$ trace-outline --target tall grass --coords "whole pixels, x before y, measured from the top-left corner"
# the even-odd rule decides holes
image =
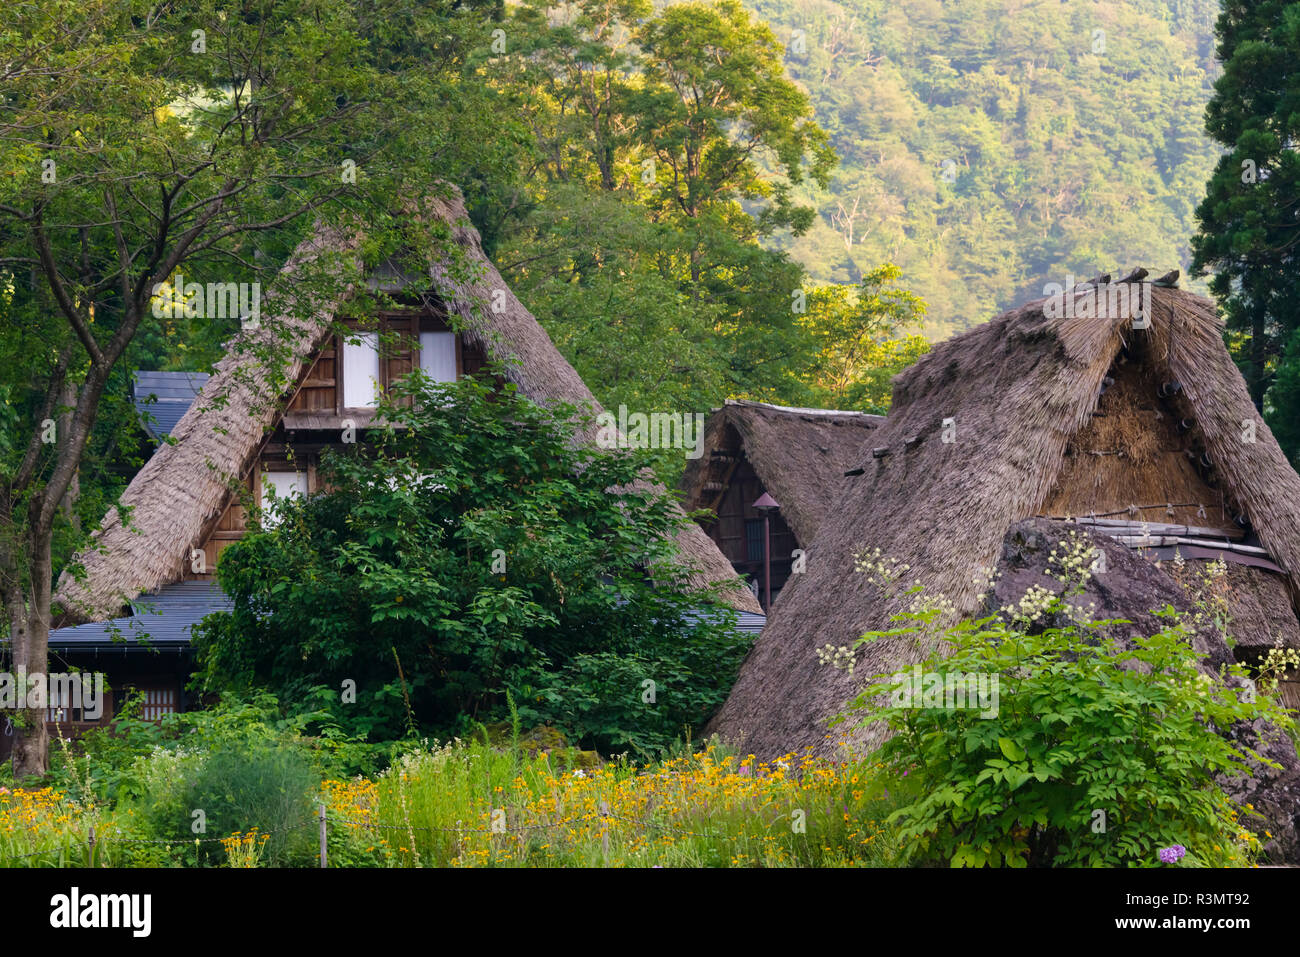
[[[349,832],[338,840],[344,854],[361,847],[400,866],[600,866],[623,867],[686,866],[884,866],[891,862],[895,850],[889,831],[880,824],[890,809],[886,801],[871,795],[864,771],[792,755],[766,764],[712,746],[641,769],[622,762],[584,769],[576,752],[553,751],[536,755],[494,748],[480,741],[457,742],[406,753],[376,779],[326,784],[332,831]]]
[[[898,854],[892,831],[881,824],[893,808],[871,792],[868,770],[792,755],[765,764],[715,745],[681,748],[655,764],[639,768],[623,760],[601,765],[589,753],[557,748],[532,754],[513,733],[498,744],[485,739],[411,747],[378,776],[324,781],[319,798],[327,805],[329,863],[335,867],[586,867],[889,866]],[[91,787],[0,790],[0,867],[65,867],[91,864],[88,833],[96,831],[95,867],[314,864],[314,845],[287,855],[271,853],[277,833],[290,823],[295,837],[312,841],[315,827],[297,820],[315,815],[294,805],[293,813],[222,815],[214,804],[201,848],[187,830],[196,785],[206,779],[230,777],[206,750],[155,748],[132,761],[132,775],[141,796],[120,800],[114,808],[98,805]]]
[[[116,817],[106,810],[73,799],[64,792],[50,787],[26,789],[0,787],[0,868],[60,867],[113,866],[126,862],[126,855],[120,846],[105,844],[104,837],[115,830]],[[98,837],[93,853],[89,839],[92,831]]]

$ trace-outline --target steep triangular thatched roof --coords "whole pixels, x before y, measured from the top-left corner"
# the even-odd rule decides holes
[[[859,412],[788,407],[747,400],[727,400],[722,408],[713,411],[706,423],[701,457],[689,461],[679,485],[684,494],[686,509],[707,508],[725,488],[731,469],[741,456],[748,461],[767,491],[781,504],[781,515],[802,545],[811,543],[822,520],[834,500],[835,494],[871,433],[885,417]]]
[[[942,344],[895,379],[891,411],[840,493],[811,547],[807,572],[792,579],[712,728],[764,757],[809,745],[833,751],[844,729],[827,732],[826,724],[867,677],[919,661],[922,652],[905,641],[877,641],[862,654],[853,677],[818,662],[816,647],[852,645],[864,632],[884,627],[900,606],[855,570],[855,555],[876,549],[910,567],[908,575],[951,600],[960,614],[976,612],[980,570],[995,565],[1005,532],[1012,523],[1040,513],[1046,504],[1058,502],[1082,465],[1066,461],[1071,442],[1091,428],[1116,370],[1127,361],[1140,365],[1154,386],[1142,412],[1152,424],[1171,425],[1170,408],[1210,471],[1204,487],[1219,497],[1214,517],[1244,515],[1263,549],[1282,570],[1292,609],[1300,587],[1300,480],[1259,415],[1222,341],[1222,328],[1211,301],[1171,288],[1151,289],[1150,329],[1134,329],[1132,319],[1046,318],[1043,300],[1034,301]],[[1173,465],[1149,449],[1144,462],[1123,460],[1139,486],[1155,467],[1174,475]],[[1076,447],[1075,452],[1096,458],[1112,450]],[[1162,385],[1171,396],[1168,407],[1155,400]],[[1161,499],[1171,505],[1207,504]],[[1176,476],[1179,488],[1193,480]]]
[[[328,335],[338,313],[364,275],[360,231],[321,226],[297,248],[262,301],[260,328],[241,332],[171,436],[176,443],[163,445],[131,482],[120,501],[129,514],[128,526],[117,507],[106,514],[92,548],[83,553],[84,581],[62,575],[55,595],[69,623],[112,618],[141,593],[178,580],[192,548],[199,547],[229,502],[232,485],[248,472],[263,440],[280,417],[288,389],[297,383]],[[434,254],[428,267],[436,294],[458,319],[465,339],[502,364],[506,378],[539,403],[570,403],[599,413],[600,405],[536,320],[515,297],[484,252],[457,190],[426,200],[422,212],[433,223],[446,225],[459,256]],[[736,585],[726,589],[726,599],[741,611],[762,611],[713,543],[692,522],[678,539],[684,561],[698,570],[694,580]],[[323,268],[340,277],[338,284],[295,284],[295,277]],[[329,292],[314,300],[307,288],[328,288]],[[291,342],[290,356],[280,345]]]

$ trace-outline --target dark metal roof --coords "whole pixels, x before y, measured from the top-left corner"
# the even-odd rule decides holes
[[[146,648],[184,648],[189,647],[192,627],[209,613],[231,609],[232,603],[215,582],[208,580],[193,580],[165,586],[153,594],[145,594],[131,602],[132,616],[58,629],[49,634],[50,649],[61,651],[83,651],[107,649],[142,650]]]
[[[169,435],[192,404],[198,393],[210,376],[205,373],[183,372],[169,372],[138,370],[133,373],[132,397],[143,427],[152,438],[159,441]]]
[[[737,631],[757,635],[762,629],[766,622],[766,616],[746,611],[738,611],[738,620],[735,626]],[[703,612],[701,613],[688,615],[688,620],[695,621],[709,613]]]

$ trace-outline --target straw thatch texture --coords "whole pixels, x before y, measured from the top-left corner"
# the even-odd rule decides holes
[[[919,661],[921,650],[903,641],[876,642],[860,661],[854,679],[817,661],[816,647],[851,645],[863,632],[884,627],[900,606],[855,570],[854,555],[875,549],[910,566],[907,577],[922,579],[930,593],[946,596],[960,613],[972,612],[979,591],[976,575],[996,561],[1004,533],[1013,522],[1039,513],[1061,480],[1067,444],[1093,417],[1105,378],[1123,349],[1149,366],[1155,378],[1181,383],[1179,398],[1197,419],[1192,437],[1212,460],[1214,481],[1249,517],[1262,544],[1285,571],[1294,602],[1300,565],[1300,481],[1252,404],[1242,380],[1223,344],[1213,302],[1175,289],[1154,288],[1149,330],[1132,330],[1130,319],[1047,319],[1040,299],[940,345],[896,378],[891,412],[870,443],[878,452],[863,455],[863,474],[847,480],[810,550],[809,570],[791,581],[712,728],[764,757],[811,745],[826,753],[836,747],[825,726],[867,676]],[[1255,442],[1243,442],[1244,424],[1254,430]]]
[[[1147,363],[1122,360],[1111,371],[1112,384],[1102,395],[1095,413],[1069,441],[1057,483],[1039,510],[1048,515],[1086,515],[1090,510],[1104,515],[1136,504],[1147,505],[1168,502],[1173,509],[1145,510],[1133,516],[1133,520],[1225,528],[1233,526],[1233,516],[1227,513],[1221,492],[1210,487],[1198,471],[1196,464],[1184,451],[1189,437],[1178,432],[1177,420],[1169,407],[1156,398],[1161,382]]]
[[[109,510],[95,534],[93,546],[80,556],[86,574],[79,581],[67,572],[60,577],[54,598],[65,610],[63,625],[106,620],[122,613],[128,602],[145,592],[181,579],[192,549],[200,547],[229,502],[232,488],[246,473],[264,437],[277,420],[285,382],[295,383],[311,362],[352,285],[344,280],[333,294],[310,300],[311,292],[294,289],[296,276],[322,266],[360,276],[359,235],[323,226],[297,248],[262,301],[261,328],[242,331],[171,434],[176,443],[161,445],[124,491],[119,506]]]
[[[688,510],[706,506],[718,493],[708,487],[725,482],[728,458],[744,455],[768,492],[781,504],[781,515],[803,547],[811,543],[848,470],[858,462],[860,451],[884,417],[859,412],[793,408],[745,400],[727,400],[722,408],[713,411],[706,422],[702,456],[688,463],[680,483]]]
[[[130,484],[121,501],[131,508],[131,529],[124,526],[117,509],[110,511],[96,535],[95,548],[82,556],[86,574],[83,582],[62,575],[56,595],[70,623],[114,617],[139,593],[179,579],[191,548],[199,546],[228,503],[232,483],[246,474],[262,440],[278,419],[287,383],[296,384],[329,332],[339,308],[351,291],[351,282],[340,281],[336,292],[316,302],[297,302],[292,291],[294,274],[328,250],[344,255],[338,269],[359,280],[363,267],[356,253],[362,236],[322,227],[294,253],[263,302],[262,330],[240,335],[173,434],[177,444],[162,446]],[[524,395],[537,402],[575,404],[599,413],[599,404],[538,323],[513,294],[483,252],[477,231],[470,225],[458,190],[447,197],[426,199],[422,212],[447,228],[459,255],[434,255],[429,264],[435,290],[460,321],[464,337],[503,364],[505,377],[517,384]],[[737,609],[759,613],[759,605],[703,531],[690,522],[678,539],[684,564],[697,570],[691,577],[696,584],[722,583],[724,598]],[[294,354],[266,359],[270,368],[249,368],[250,356],[268,356],[276,327],[289,331]]]

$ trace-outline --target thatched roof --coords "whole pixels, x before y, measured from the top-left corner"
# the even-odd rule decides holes
[[[713,411],[706,422],[701,457],[689,461],[679,485],[689,510],[710,506],[724,490],[732,465],[743,455],[767,490],[780,504],[782,517],[803,546],[811,543],[846,473],[858,460],[858,454],[883,417],[860,412],[797,408],[729,398],[723,407]]]
[[[262,301],[261,329],[241,332],[172,434],[175,443],[163,445],[131,482],[120,500],[131,516],[127,527],[118,508],[109,511],[95,536],[94,547],[83,553],[84,581],[62,575],[55,595],[69,623],[113,618],[141,593],[180,579],[191,549],[200,547],[227,505],[233,485],[247,474],[265,436],[274,428],[290,392],[330,332],[338,312],[365,274],[359,253],[361,233],[321,225],[295,251]],[[429,265],[434,287],[449,311],[460,317],[464,338],[504,365],[504,374],[530,399],[542,403],[570,403],[601,411],[592,394],[537,321],[515,297],[484,252],[457,190],[447,197],[426,199],[423,209],[433,222],[446,225],[459,256],[434,254]],[[717,548],[693,522],[679,537],[683,561],[697,569],[696,583],[727,583],[726,597],[738,610],[762,611]],[[340,277],[338,284],[295,284],[297,275],[321,267]],[[308,288],[329,288],[329,293],[312,300]],[[287,339],[292,344],[290,356],[276,346]]]
[[[1249,398],[1244,382],[1224,346],[1213,302],[1172,288],[1154,288],[1149,329],[1134,330],[1131,319],[1047,318],[1039,299],[939,345],[896,378],[890,414],[839,495],[811,548],[807,572],[792,579],[712,728],[764,756],[810,745],[833,750],[825,725],[866,677],[920,661],[921,651],[897,640],[874,643],[860,659],[854,677],[818,663],[816,647],[852,645],[864,632],[884,627],[900,606],[855,570],[855,555],[875,549],[910,566],[908,575],[951,600],[961,615],[975,611],[978,570],[995,565],[1004,533],[1013,522],[1042,513],[1046,503],[1073,502],[1073,515],[1088,514],[1083,466],[1068,467],[1067,453],[1082,430],[1093,428],[1094,414],[1126,361],[1145,367],[1150,381],[1179,384],[1163,406],[1147,395],[1146,409],[1179,416],[1190,455],[1212,464],[1201,478],[1207,489],[1222,496],[1222,505],[1206,515],[1246,515],[1261,545],[1284,572],[1292,608],[1300,588],[1300,481]],[[1185,505],[1157,486],[1145,487],[1163,459],[1163,447],[1126,462],[1133,492],[1119,485],[1109,491],[1135,505]],[[1115,450],[1074,444],[1078,455]],[[1170,520],[1162,506],[1151,518]]]

